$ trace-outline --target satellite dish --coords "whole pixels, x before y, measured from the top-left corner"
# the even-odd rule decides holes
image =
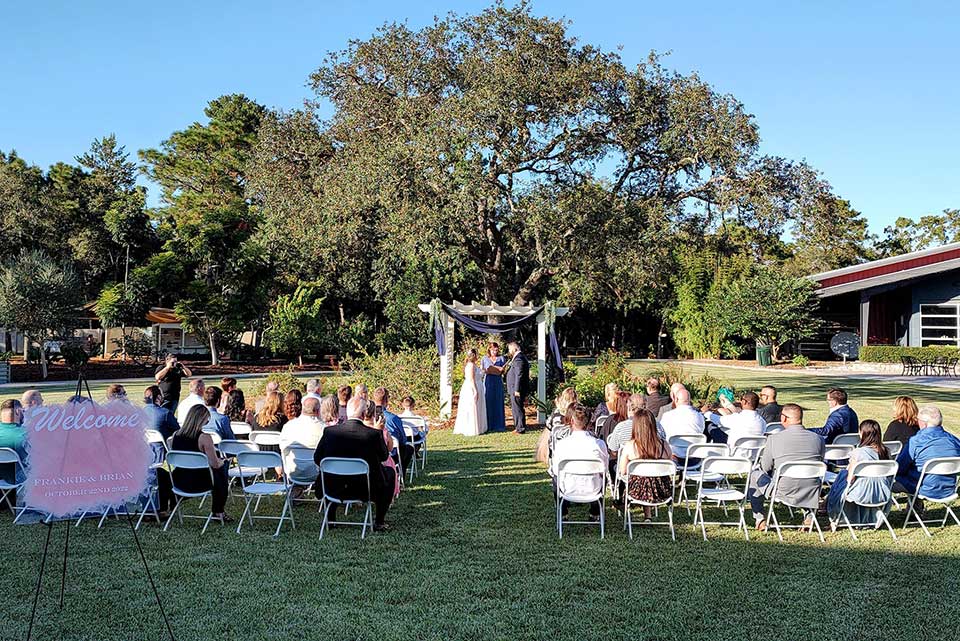
[[[860,337],[852,332],[840,332],[833,336],[830,342],[830,347],[834,354],[845,359],[857,360],[860,343]]]

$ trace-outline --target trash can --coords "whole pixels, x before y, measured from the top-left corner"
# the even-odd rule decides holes
[[[756,351],[758,365],[764,367],[772,365],[771,350],[770,346],[758,345]]]

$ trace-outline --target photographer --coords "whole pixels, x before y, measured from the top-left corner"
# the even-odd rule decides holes
[[[161,391],[162,399],[162,406],[170,411],[175,412],[180,399],[181,382],[183,378],[192,376],[191,370],[180,362],[175,354],[166,354],[165,363],[158,368],[155,374],[155,380]]]

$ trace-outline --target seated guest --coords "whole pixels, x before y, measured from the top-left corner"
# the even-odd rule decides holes
[[[298,390],[294,389],[287,392],[284,398],[283,412],[288,422],[298,417],[302,410],[302,393]]]
[[[847,405],[847,394],[843,389],[833,388],[827,392],[827,399],[830,410],[826,421],[823,427],[810,430],[821,436],[827,444],[831,444],[838,435],[843,434],[856,433],[859,428],[859,420],[854,410]]]
[[[266,381],[264,396],[256,401],[254,409],[255,413],[260,413],[267,401],[271,393],[280,393],[279,382],[275,381]]]
[[[17,452],[23,464],[27,464],[27,455],[25,447],[26,439],[26,431],[21,424],[23,420],[23,413],[22,406],[18,400],[10,399],[0,404],[0,447],[10,448]],[[23,482],[25,478],[25,473],[22,467],[16,469],[16,474],[14,474],[15,463],[7,465],[0,465],[0,479],[12,484]],[[10,500],[12,504],[16,506],[16,495],[11,493]]]
[[[309,397],[314,398],[319,402],[323,398],[321,393],[322,389],[322,385],[320,379],[316,378],[312,378],[307,381],[305,386],[306,392],[305,398]]]
[[[252,426],[254,414],[252,410],[247,409],[246,405],[244,392],[240,388],[235,388],[226,395],[226,401],[223,405],[225,409],[221,412],[229,418],[231,422],[237,422],[246,423]]]
[[[302,411],[300,416],[289,421],[282,427],[280,448],[283,456],[286,472],[291,479],[307,482],[315,480],[317,473],[317,467],[311,462],[308,468],[298,467],[292,453],[288,450],[292,447],[306,447],[315,451],[321,438],[325,425],[319,416],[320,402],[315,398],[308,396],[303,399]],[[293,489],[297,497],[303,493],[302,485]]]
[[[366,401],[362,422],[368,427],[377,430],[383,437],[388,449],[393,449],[394,438],[386,427],[385,418],[385,414],[382,409],[370,401]],[[401,480],[399,470],[397,463],[392,455],[387,460],[383,462],[384,466],[393,470],[393,474],[395,481],[393,496],[394,500],[399,495],[401,487]],[[373,396],[377,395],[376,389]]]
[[[767,423],[774,423],[779,422],[782,407],[777,401],[777,391],[775,387],[771,385],[766,385],[760,389],[759,398],[761,403],[760,407],[757,411],[761,418]]]
[[[261,408],[254,416],[254,422],[252,426],[254,430],[280,431],[287,420],[285,415],[282,410],[283,401],[281,395],[275,391],[268,393]]]
[[[339,498],[371,499],[375,505],[375,531],[386,530],[385,518],[391,502],[396,481],[393,472],[382,464],[390,457],[388,448],[382,434],[364,425],[361,419],[365,410],[365,401],[359,397],[350,399],[346,409],[348,418],[345,422],[325,428],[314,456],[315,461],[319,466],[326,457],[360,458],[367,462],[369,470],[370,496],[366,496],[366,483],[356,477],[340,477],[328,474],[325,478],[327,492]],[[336,504],[329,504],[328,513],[330,520],[335,520],[337,508]]]
[[[353,395],[364,400],[369,400],[367,386],[363,383],[359,383],[356,387]]]
[[[106,402],[117,401],[127,401],[127,396],[126,391],[122,384],[110,384],[106,389]]]
[[[615,411],[616,402],[619,391],[617,383],[613,382],[609,382],[604,387],[604,401],[597,405],[591,416],[591,426],[595,428],[598,419],[608,416]]]
[[[660,381],[658,377],[651,376],[646,380],[645,385],[646,393],[644,396],[644,402],[645,408],[651,412],[656,416],[662,407],[670,405],[672,401],[670,397],[660,393]]]
[[[415,412],[415,399],[411,396],[405,396],[401,401],[401,405],[402,411],[400,415],[402,417],[413,417],[418,415]]]
[[[743,437],[755,437],[762,436],[766,427],[766,422],[758,413],[759,396],[753,392],[746,392],[741,397],[739,409],[723,395],[720,396],[720,403],[724,413],[711,412],[705,413],[705,417],[716,426],[709,433],[710,440],[719,443],[733,443]]]
[[[336,395],[328,395],[322,399],[319,412],[319,417],[325,426],[329,426],[337,424],[341,422],[339,416],[339,407]]]
[[[831,529],[835,530],[841,516],[841,512],[845,512],[848,520],[853,524],[866,524],[875,525],[878,521],[878,508],[865,508],[855,503],[881,503],[889,500],[892,492],[891,483],[884,479],[876,478],[857,478],[852,474],[855,464],[862,461],[890,460],[890,453],[883,443],[879,423],[872,420],[864,420],[859,427],[860,441],[859,446],[852,451],[847,468],[840,471],[831,487],[827,500],[827,510],[831,524]],[[843,495],[849,485],[848,502],[843,501]]]
[[[628,400],[627,413],[627,419],[615,425],[607,439],[608,452],[617,452],[632,437],[634,420],[635,416],[646,409],[646,396],[638,393],[630,395]],[[655,420],[655,427],[660,438],[665,440],[663,429],[659,422]]]
[[[628,484],[625,480],[629,462],[636,460],[672,460],[672,454],[669,444],[657,433],[656,420],[652,412],[646,409],[640,409],[633,416],[631,424],[631,436],[620,449],[617,474],[614,476],[620,485],[620,496],[624,496],[625,490],[632,499],[652,503],[659,503],[671,497],[673,492],[670,476],[656,477],[631,477]],[[651,517],[651,508],[644,505],[644,516],[648,521]]]
[[[156,385],[150,385],[144,391],[144,402],[145,410],[150,418],[149,429],[153,429],[159,432],[163,437],[165,441],[177,431],[180,427],[173,413],[168,409],[162,406],[163,398],[160,388]]]
[[[685,389],[683,384],[679,382],[675,382],[670,386],[669,395],[670,402],[661,406],[657,415],[658,421],[662,421],[664,415],[676,407],[676,401],[675,397],[677,392],[681,389]]]
[[[348,385],[341,385],[337,390],[337,395],[339,410],[339,418],[341,422],[347,420],[347,405],[353,394],[352,388]]]
[[[209,420],[204,429],[208,431],[215,432],[223,439],[234,439],[236,438],[232,429],[229,418],[217,410],[220,403],[222,395],[220,388],[212,386],[204,389],[204,402],[209,414]]]
[[[942,414],[937,407],[928,405],[920,408],[917,415],[919,430],[916,435],[910,438],[897,457],[899,467],[894,491],[913,494],[916,490],[923,467],[926,462],[935,458],[960,456],[960,439],[942,428]],[[949,496],[956,490],[957,482],[955,476],[931,475],[925,477],[921,491],[926,497],[939,499]],[[917,505],[918,512],[923,507],[918,500]]]
[[[698,435],[704,433],[705,421],[703,414],[692,406],[689,391],[681,385],[672,392],[675,408],[664,413],[660,421],[665,438],[669,442],[670,438],[681,435]],[[673,453],[677,460],[682,460],[686,458],[686,448],[678,446],[674,448]]]
[[[545,463],[549,461],[551,435],[556,440],[564,437],[570,431],[566,424],[566,415],[569,408],[578,402],[578,396],[576,390],[572,387],[566,387],[558,395],[555,401],[553,412],[547,418],[544,429],[540,434],[535,452],[535,460]]]
[[[193,405],[187,414],[181,428],[172,436],[172,450],[199,452],[205,454],[213,474],[213,483],[211,488],[211,473],[206,469],[193,469],[175,468],[172,474],[173,481],[178,488],[186,492],[204,492],[212,489],[212,512],[215,518],[230,520],[224,513],[227,497],[228,480],[226,460],[219,457],[211,436],[202,430],[210,422],[210,412],[205,406]],[[168,506],[172,507],[175,500],[164,474],[158,474],[158,482],[160,486],[160,510],[166,510]]]
[[[562,462],[568,460],[594,460],[603,464],[605,470],[608,466],[609,460],[608,450],[604,442],[597,439],[588,431],[589,423],[589,411],[580,404],[569,407],[568,416],[570,434],[556,443],[552,461],[552,473],[555,491],[559,482],[558,473]],[[596,493],[601,489],[602,480],[582,477],[567,477],[562,488],[565,493],[582,495]],[[599,501],[591,504],[589,509],[591,520],[598,520],[601,506]],[[568,504],[564,503],[561,509],[564,516],[568,511]]]
[[[24,392],[21,398],[21,403],[25,412],[29,412],[32,408],[43,406],[43,398],[41,392],[35,388],[31,388]]]
[[[220,413],[227,415],[226,407],[230,397],[231,392],[238,389],[236,379],[232,377],[222,377],[221,382],[222,396],[220,406],[217,408]]]
[[[622,423],[633,423],[627,419],[630,417],[629,410],[631,394],[620,391],[617,395],[613,413],[605,417],[602,422],[599,429],[593,431],[595,436],[607,443],[611,469],[611,478],[615,478],[616,466],[616,461],[618,450],[613,448],[609,447],[609,438],[613,432],[616,426]]]
[[[910,396],[897,396],[894,402],[894,413],[893,420],[888,425],[883,437],[883,441],[899,441],[905,446],[911,437],[917,434],[919,428],[917,416],[918,410],[916,403]]]
[[[781,421],[785,429],[781,432],[769,435],[758,466],[751,476],[748,492],[748,498],[751,504],[756,528],[763,531],[767,527],[764,510],[764,501],[771,498],[774,472],[782,463],[803,460],[811,460],[822,461],[825,450],[824,440],[811,430],[807,430],[803,425],[803,411],[798,405],[790,403],[782,406]],[[821,481],[817,479],[785,479],[781,481],[777,499],[788,499],[794,506],[816,510],[819,504]],[[812,516],[808,516],[804,522],[804,526],[812,526]]]
[[[382,412],[386,428],[390,435],[396,440],[399,445],[399,454],[401,461],[402,469],[407,470],[415,452],[414,448],[408,441],[401,418],[388,410],[390,398],[388,390],[382,387],[377,387],[373,393],[373,403],[375,408],[379,408]]]
[[[189,393],[187,397],[178,403],[176,412],[176,416],[179,424],[183,425],[189,410],[194,406],[198,405],[203,406],[205,405],[203,398],[205,387],[203,379],[197,378],[190,381],[188,389]]]

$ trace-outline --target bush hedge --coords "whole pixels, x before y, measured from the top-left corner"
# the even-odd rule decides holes
[[[947,346],[909,347],[884,345],[860,346],[859,353],[859,360],[866,362],[889,363],[901,363],[901,356],[911,356],[924,360],[936,357],[960,358],[960,349]]]

